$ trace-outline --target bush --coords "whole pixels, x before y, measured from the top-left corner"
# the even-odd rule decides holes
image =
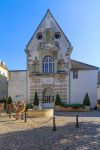
[[[79,108],[83,106],[83,105],[78,103],[72,104],[68,104],[62,103],[61,106],[64,107],[68,108],[69,107],[75,108]]]
[[[26,111],[28,109],[32,109],[33,107],[34,106],[30,103],[27,103],[26,106]]]
[[[35,105],[33,106],[39,106],[39,101],[38,96],[36,91],[35,93],[34,100],[33,104]]]
[[[86,106],[90,106],[90,100],[87,92],[86,94],[83,101],[83,105]]]
[[[61,105],[61,99],[58,93],[56,96],[55,103],[55,105]]]
[[[12,103],[12,99],[11,96],[9,96],[7,102],[7,104],[11,104]]]

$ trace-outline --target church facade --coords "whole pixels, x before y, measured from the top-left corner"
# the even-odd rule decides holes
[[[24,99],[27,102],[31,102],[34,98],[35,92],[37,92],[41,106],[45,108],[52,107],[53,107],[54,100],[57,94],[59,94],[61,98],[62,101],[66,103],[82,103],[82,101],[86,92],[89,92],[94,105],[95,105],[96,99],[97,80],[98,72],[98,68],[93,66],[78,62],[79,61],[71,60],[71,58],[70,58],[72,51],[73,48],[70,42],[52,15],[49,9],[47,12],[40,24],[27,45],[25,50],[27,57],[27,70],[17,70],[9,71],[9,72],[8,95],[11,96],[16,101],[20,99]],[[93,87],[88,85],[88,81],[92,83],[93,81]],[[90,80],[92,81],[89,80],[89,76],[94,77]],[[77,76],[80,74],[80,77]],[[81,90],[82,92],[79,91]]]

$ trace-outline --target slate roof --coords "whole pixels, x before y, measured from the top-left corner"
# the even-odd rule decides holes
[[[100,68],[95,66],[94,66],[84,63],[74,60],[71,60],[71,69],[74,70],[74,69],[79,70],[98,70]]]

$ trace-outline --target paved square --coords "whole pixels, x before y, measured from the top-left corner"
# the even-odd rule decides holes
[[[56,123],[57,131],[52,131],[52,122],[53,122],[51,118],[28,118],[26,123],[22,120],[15,120],[13,117],[9,119],[8,116],[1,116],[0,119],[0,150],[100,150],[100,112],[93,112],[75,113],[68,112],[64,113],[56,113]],[[76,121],[76,117],[77,113],[79,116],[79,128],[75,128]]]

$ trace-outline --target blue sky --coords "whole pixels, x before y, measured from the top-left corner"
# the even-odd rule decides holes
[[[96,66],[100,67],[100,0],[0,0],[0,59],[5,61],[8,67],[8,69],[13,70],[22,69],[26,69],[26,55],[24,51],[25,48],[28,42],[48,9],[50,9],[53,15],[62,29],[65,33],[72,44],[73,48],[74,47],[71,58],[76,60]]]

